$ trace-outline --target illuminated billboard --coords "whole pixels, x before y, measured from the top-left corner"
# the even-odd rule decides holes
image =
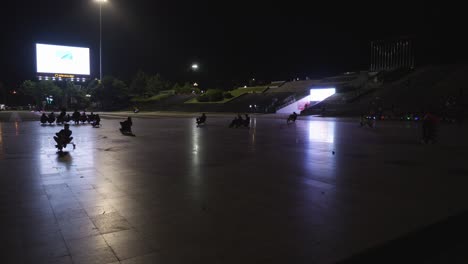
[[[318,102],[322,101],[332,95],[335,94],[336,90],[335,88],[317,88],[313,89],[310,89],[310,98],[309,96],[310,101],[314,102]]]
[[[36,58],[37,74],[54,74],[83,75],[90,75],[90,53],[89,48],[77,47],[63,46],[44,44],[36,44]]]

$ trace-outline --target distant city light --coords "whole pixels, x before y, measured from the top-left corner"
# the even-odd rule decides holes
[[[199,68],[198,64],[194,63],[195,64],[191,64],[193,65],[191,66],[193,70],[197,70]]]

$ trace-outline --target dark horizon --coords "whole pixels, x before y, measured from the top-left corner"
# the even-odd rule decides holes
[[[283,80],[299,77],[319,78],[348,71],[368,70],[369,66],[369,48],[371,40],[412,36],[416,45],[416,65],[466,62],[467,54],[463,28],[464,24],[455,7],[441,6],[394,6],[382,8],[377,6],[362,5],[346,6],[307,6],[291,2],[280,4],[238,3],[231,5],[200,3],[172,3],[168,1],[141,1],[129,3],[122,0],[111,0],[103,6],[103,74],[116,76],[128,83],[139,69],[149,73],[159,73],[171,82],[195,80],[208,87],[229,85],[234,80],[241,82],[251,78],[268,81]],[[99,5],[93,1],[58,1],[46,0],[39,2],[14,2],[5,5],[6,14],[0,18],[4,35],[1,43],[0,80],[8,86],[17,86],[22,80],[35,78],[35,43],[43,43],[89,47],[91,51],[91,67],[92,77],[99,77]],[[191,73],[190,66],[193,61],[200,65],[200,71],[195,74]]]

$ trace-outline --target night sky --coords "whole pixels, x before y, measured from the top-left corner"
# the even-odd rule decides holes
[[[272,81],[306,76],[316,78],[348,71],[365,70],[369,68],[369,46],[371,40],[404,36],[414,36],[417,46],[416,64],[465,62],[467,57],[466,19],[461,6],[445,6],[445,1],[436,4],[412,5],[377,1],[373,4],[344,4],[337,3],[319,4],[313,1],[275,1],[224,1],[208,2],[200,1],[132,0],[111,0],[103,6],[103,75],[113,75],[128,82],[139,68],[149,73],[158,72],[171,81],[183,81],[195,78],[207,86],[226,86],[234,81],[242,82],[250,78]],[[94,77],[98,77],[99,17],[99,5],[92,0],[42,0],[38,1],[10,1],[2,4],[0,19],[1,36],[0,51],[0,81],[12,86],[35,76],[35,42],[91,47],[91,71]],[[199,62],[200,70],[195,77],[190,71],[191,62]]]

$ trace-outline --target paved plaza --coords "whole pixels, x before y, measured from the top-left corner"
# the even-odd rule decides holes
[[[296,123],[287,125],[284,118],[272,115],[252,117],[250,128],[228,129],[232,116],[209,117],[206,126],[196,127],[192,117],[133,118],[136,137],[124,137],[118,130],[121,118],[109,116],[103,119],[101,128],[93,128],[89,125],[71,126],[77,149],[68,148],[69,155],[57,156],[52,136],[62,128],[58,126],[42,126],[29,115],[13,113],[0,113],[0,183],[0,217],[3,229],[0,244],[2,251],[1,263],[93,264],[200,263],[330,263],[349,259],[353,256],[464,212],[468,209],[468,127],[453,124],[440,126],[439,143],[432,145],[419,144],[420,123],[402,122],[379,122],[375,128],[360,128],[357,120],[313,117],[300,117]]]

